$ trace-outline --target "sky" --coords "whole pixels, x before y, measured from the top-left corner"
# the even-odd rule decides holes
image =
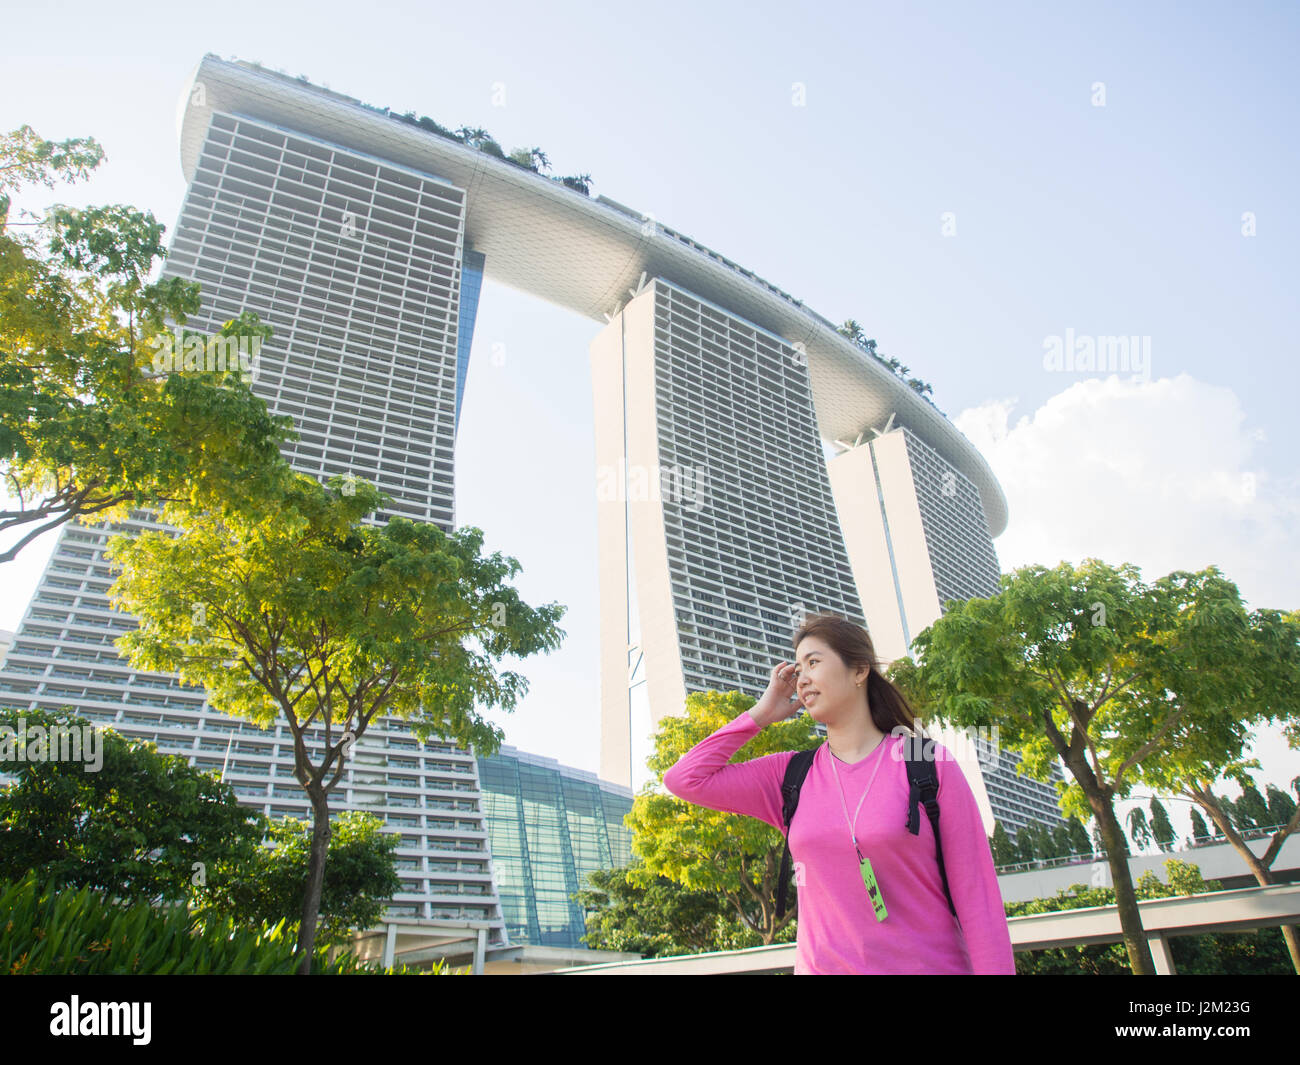
[[[582,4],[268,4],[54,3],[7,12],[0,129],[30,123],[46,138],[94,135],[109,157],[89,182],[19,198],[17,207],[122,202],[152,211],[171,231],[184,193],[177,138],[177,109],[203,53],[258,61],[375,104],[487,129],[507,148],[542,146],[557,174],[591,173],[593,191],[634,207],[750,269],[835,322],[850,318],[933,388],[934,401],[984,454],[1008,497],[1010,525],[994,542],[1002,569],[1096,558],[1138,565],[1145,579],[1215,564],[1238,585],[1248,608],[1300,605],[1297,389],[1300,326],[1297,205],[1300,7],[1287,3],[817,3],[661,3],[614,18]],[[587,348],[600,326],[490,282],[483,289],[457,446],[457,522],[485,529],[486,547],[518,558],[524,601],[565,603],[563,648],[511,665],[529,677],[529,691],[512,714],[493,713],[512,745],[596,772],[600,758],[593,410]],[[1052,364],[1053,338],[1135,337],[1143,358],[1112,372]],[[0,628],[16,629],[52,545],[48,536],[0,570]],[[1266,778],[1282,785],[1300,772],[1300,757],[1267,729],[1255,744]]]

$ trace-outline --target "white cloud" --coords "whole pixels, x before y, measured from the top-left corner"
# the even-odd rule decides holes
[[[1238,586],[1248,607],[1292,608],[1300,604],[1300,573],[1295,564],[1300,498],[1300,481],[1289,473],[1278,477],[1256,464],[1261,430],[1248,427],[1240,400],[1234,390],[1182,375],[1145,382],[1115,376],[1077,381],[1011,426],[1015,399],[996,400],[962,412],[952,421],[987,458],[1008,499],[1009,527],[995,542],[1003,572],[1034,562],[1048,567],[1093,556],[1113,564],[1133,562],[1148,582],[1177,569],[1199,571],[1213,562]]]
[[[1300,605],[1300,569],[1296,563],[1300,508],[1300,480],[1289,470],[1279,477],[1256,465],[1257,446],[1266,436],[1259,427],[1247,428],[1245,412],[1235,391],[1184,375],[1147,382],[1098,377],[1077,381],[1011,426],[1016,399],[993,400],[951,419],[985,456],[1008,497],[1008,529],[994,542],[1003,572],[1034,562],[1051,568],[1063,560],[1077,564],[1087,557],[1138,565],[1147,583],[1176,569],[1198,571],[1212,563],[1237,584],[1247,608],[1291,609]],[[1258,779],[1284,786],[1300,771],[1300,753],[1289,749],[1278,727],[1257,728],[1253,753],[1263,764]],[[1178,802],[1180,821],[1189,816]]]

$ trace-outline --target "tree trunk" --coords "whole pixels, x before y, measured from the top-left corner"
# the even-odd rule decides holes
[[[1127,842],[1107,795],[1088,796],[1098,819],[1098,823],[1106,848],[1118,910],[1131,970],[1134,975],[1155,975],[1154,962],[1142,924],[1129,864]]]
[[[1242,857],[1261,886],[1267,886],[1276,883],[1269,868],[1262,863],[1235,829],[1216,802],[1208,797],[1208,787],[1205,793],[1194,787],[1190,787],[1188,793],[1207,813],[1226,838]],[[1300,938],[1297,926],[1284,924],[1280,927],[1294,970],[1300,975]]]
[[[769,849],[764,858],[764,876],[760,886],[761,898],[761,914],[764,926],[763,935],[764,946],[774,944],[776,935],[784,921],[778,923],[775,911],[775,897],[780,864],[775,851]]]
[[[1128,860],[1127,840],[1114,812],[1111,793],[1100,785],[1087,760],[1082,740],[1076,739],[1067,747],[1057,744],[1068,769],[1080,786],[1096,818],[1108,858],[1120,921],[1131,970],[1134,975],[1155,975],[1154,961],[1142,925]]]
[[[313,829],[307,886],[303,903],[297,949],[299,956],[298,974],[305,975],[310,974],[323,882],[323,878],[331,831],[327,794],[318,787],[308,787],[308,794],[313,810]]]

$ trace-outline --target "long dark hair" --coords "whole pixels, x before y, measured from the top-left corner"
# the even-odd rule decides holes
[[[869,634],[859,625],[835,614],[823,613],[807,616],[791,642],[795,651],[805,637],[812,636],[822,639],[832,648],[851,671],[864,666],[869,668],[867,683],[868,704],[873,722],[882,733],[889,735],[900,726],[912,733],[918,732],[915,713],[902,692],[883,675]]]

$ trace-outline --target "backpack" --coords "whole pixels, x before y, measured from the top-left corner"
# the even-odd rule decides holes
[[[945,870],[939,824],[938,779],[933,753],[934,739],[915,735],[904,742],[904,754],[909,784],[909,813],[907,825],[910,834],[919,835],[918,803],[924,803],[935,836],[938,867],[951,913],[956,916]],[[789,829],[798,803],[800,791],[818,748],[797,752],[787,765],[782,788],[783,801],[782,810],[786,839],[779,875],[777,899],[777,920],[784,916],[791,870],[790,866]]]

